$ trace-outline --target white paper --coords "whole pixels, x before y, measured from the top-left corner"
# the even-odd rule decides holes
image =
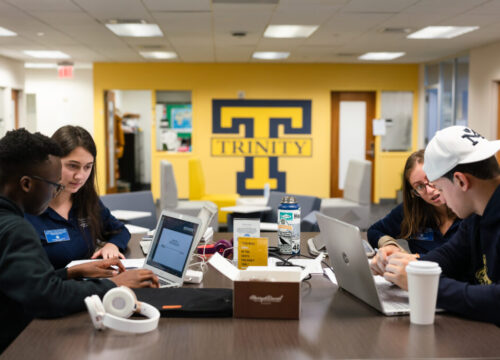
[[[119,210],[112,210],[111,213],[113,216],[120,220],[124,220],[126,221],[131,220],[148,217],[152,215],[152,213],[151,212],[141,211]]]
[[[385,119],[373,119],[373,135],[376,136],[382,136],[386,135],[386,124]]]
[[[121,263],[125,266],[126,269],[129,269],[142,268],[144,264],[145,260],[145,258],[137,258],[133,259],[120,259]],[[88,259],[84,260],[75,260],[69,263],[66,267],[67,268],[89,262],[103,260],[101,259]]]
[[[316,269],[316,271],[320,270],[316,268],[320,267],[321,269],[321,261],[322,261],[324,257],[324,253],[320,253],[314,260],[310,259],[311,261],[307,263],[306,262],[305,269],[302,270],[302,273],[301,280],[305,279],[309,274],[313,274],[314,269]]]
[[[324,273],[333,284],[338,285],[335,274],[333,272],[330,268],[324,268]]]
[[[131,234],[147,234],[149,230],[148,228],[143,227],[130,224],[125,224],[125,226]]]
[[[292,264],[302,266],[308,268],[310,274],[323,274],[323,269],[321,263],[321,261],[317,261],[314,259],[291,259],[289,260]],[[277,266],[275,265],[282,260],[272,257],[271,256],[268,260],[268,265],[271,266]]]

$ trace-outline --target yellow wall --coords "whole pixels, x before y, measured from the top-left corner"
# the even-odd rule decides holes
[[[418,65],[414,64],[196,64],[161,63],[94,63],[95,138],[98,148],[98,179],[103,191],[105,182],[105,124],[103,95],[105,90],[151,90],[153,94],[152,111],[154,116],[155,90],[190,90],[192,94],[193,124],[192,154],[174,154],[156,151],[154,119],[152,126],[151,152],[152,156],[152,190],[155,198],[159,198],[159,161],[167,158],[173,163],[180,197],[188,197],[188,182],[187,160],[191,155],[201,158],[208,193],[236,193],[236,172],[244,170],[243,158],[210,157],[210,138],[217,135],[212,135],[212,99],[235,99],[239,90],[245,92],[246,99],[283,99],[312,100],[312,124],[313,154],[311,158],[279,158],[279,171],[287,171],[287,192],[329,197],[330,177],[330,151],[331,91],[377,91],[376,117],[380,114],[380,91],[412,91],[414,95],[414,111],[413,144],[417,144]],[[380,198],[394,198],[396,189],[400,187],[400,173],[407,153],[380,153],[380,139],[376,139],[374,199],[377,203]]]

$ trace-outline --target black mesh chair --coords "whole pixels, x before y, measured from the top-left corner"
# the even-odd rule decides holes
[[[268,201],[267,206],[271,207],[271,210],[266,212],[249,214],[247,217],[259,217],[262,224],[263,223],[272,223],[277,224],[277,210],[284,195],[293,195],[301,208],[301,232],[308,232],[319,231],[319,229],[315,217],[314,212],[319,210],[321,205],[321,199],[313,196],[299,195],[292,194],[274,191],[271,190]],[[228,229],[229,233],[233,231],[233,215],[229,213],[227,217]]]
[[[261,214],[261,222],[273,223],[277,223],[277,210],[284,195],[293,195],[300,206],[301,212],[301,232],[305,232],[318,231],[318,227],[314,216],[310,214],[320,209],[321,203],[321,199],[313,196],[299,195],[292,194],[274,191],[271,191],[267,205],[271,207],[271,211],[266,212]]]
[[[152,216],[127,221],[128,224],[144,227],[150,229],[155,229],[157,222],[156,208],[151,191],[140,191],[136,192],[128,192],[103,195],[100,198],[103,203],[110,211],[117,210],[143,211],[150,212]]]

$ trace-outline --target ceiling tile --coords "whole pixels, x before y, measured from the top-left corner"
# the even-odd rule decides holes
[[[339,5],[332,5],[310,4],[303,4],[301,5],[280,6],[274,13],[272,17],[271,24],[283,24],[306,25],[319,25],[327,20],[343,6]]]
[[[169,1],[161,0],[143,0],[144,5],[151,11],[210,11],[210,0],[167,0]]]
[[[111,19],[140,19],[148,21],[151,21],[152,19],[142,2],[135,0],[72,0],[81,8],[94,18],[104,22]]]
[[[77,12],[81,10],[70,0],[3,0],[6,2],[11,4],[18,8],[28,12],[50,11],[57,12],[64,12],[75,11]]]
[[[470,11],[470,14],[478,14],[491,15],[495,14],[499,15],[500,13],[500,0],[490,0],[492,1],[483,2],[485,3],[481,5],[474,8]]]
[[[417,0],[375,0],[377,1],[369,0],[352,0],[342,8],[341,12],[356,12],[375,13],[379,12],[386,13],[390,12],[395,13],[399,12],[419,1]]]

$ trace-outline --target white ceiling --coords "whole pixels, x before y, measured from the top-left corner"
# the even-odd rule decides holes
[[[70,55],[75,62],[128,62],[147,61],[139,55],[139,51],[160,49],[176,52],[180,57],[173,61],[189,62],[258,62],[251,57],[254,51],[290,51],[290,57],[282,62],[358,62],[357,56],[365,52],[382,51],[407,52],[404,57],[391,61],[401,63],[430,61],[459,53],[471,48],[500,40],[500,0],[212,0],[0,0],[0,26],[18,33],[18,37],[0,37],[0,55],[30,62],[36,60],[24,54],[22,50],[60,50]],[[416,30],[429,25],[479,25],[480,30],[449,40],[408,40],[405,33],[383,33],[384,28],[409,28]],[[125,38],[116,36],[103,25],[110,19],[140,19],[159,24],[165,36],[161,38]],[[268,24],[286,24],[319,25],[319,29],[308,39],[276,39],[262,38]],[[246,32],[246,37],[235,37],[230,34],[235,31]]]

